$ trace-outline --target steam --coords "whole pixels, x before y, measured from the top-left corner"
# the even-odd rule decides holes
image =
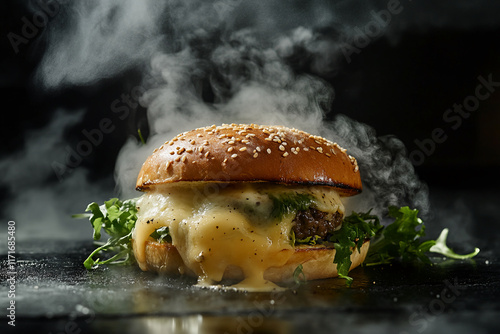
[[[129,0],[112,0],[108,1],[74,1],[71,6],[63,5],[61,11],[48,28],[48,47],[41,63],[38,74],[38,79],[48,87],[58,87],[67,84],[89,85],[101,79],[115,75],[150,56],[151,52],[158,47],[161,25],[157,24],[164,10],[165,2],[150,0],[139,1]]]
[[[314,68],[321,72],[322,64],[327,72],[332,72],[333,65],[339,56],[334,47],[319,47],[316,34],[310,29],[298,27],[268,47],[263,47],[252,30],[245,29],[224,37],[215,38],[203,30],[189,37],[211,51],[204,53],[193,43],[186,43],[187,47],[174,54],[157,53],[151,61],[149,77],[160,78],[156,85],[144,94],[142,102],[147,108],[151,132],[149,143],[144,147],[130,140],[121,151],[117,164],[117,185],[125,197],[132,196],[137,173],[147,156],[157,147],[180,132],[207,125],[225,123],[241,123],[276,124],[299,128],[314,134],[318,134],[337,142],[358,159],[365,186],[362,198],[350,202],[354,210],[374,209],[374,213],[382,214],[389,205],[408,205],[419,208],[424,215],[429,208],[427,187],[419,181],[408,158],[402,142],[393,137],[377,138],[374,128],[358,123],[344,115],[336,115],[333,121],[326,120],[334,94],[333,87],[318,77],[307,74],[297,74],[285,59],[291,57],[299,46],[314,60]],[[333,61],[323,62],[325,54],[317,50],[333,51]],[[206,102],[207,89],[212,97]]]
[[[257,2],[234,0],[205,1],[193,0],[144,1],[127,0],[77,1],[61,4],[61,10],[47,25],[44,34],[46,49],[35,77],[47,90],[76,86],[88,86],[132,68],[141,69],[144,76],[141,86],[145,89],[139,103],[147,109],[150,135],[145,146],[130,138],[122,148],[116,163],[116,185],[120,196],[126,198],[139,196],[134,190],[136,176],[144,160],[157,147],[180,132],[202,126],[224,123],[250,123],[286,125],[324,136],[347,148],[349,153],[358,159],[364,183],[364,193],[349,204],[358,209],[381,208],[391,204],[417,207],[426,212],[429,206],[426,186],[417,179],[400,140],[391,137],[379,138],[373,128],[330,110],[336,91],[324,80],[333,77],[346,62],[341,48],[353,26],[360,26],[372,19],[367,8],[355,15],[341,4],[315,1],[306,6],[294,1],[284,8],[280,1]],[[69,237],[75,224],[67,227],[69,214],[79,212],[90,201],[100,201],[111,197],[109,185],[89,184],[84,167],[78,168],[64,181],[47,190],[47,179],[53,178],[53,170],[47,167],[51,161],[64,159],[63,130],[79,121],[82,114],[69,111],[60,111],[48,127],[31,134],[23,154],[10,157],[0,164],[1,171],[8,176],[8,188],[16,194],[8,204],[8,215],[33,222],[43,210],[45,224],[65,228]],[[34,168],[29,183],[16,171],[15,165],[33,165],[36,161],[49,161],[43,168]],[[29,190],[23,193],[15,191],[16,183],[24,184]],[[39,233],[42,229],[34,225],[29,228],[30,233]],[[23,211],[22,205],[37,209]],[[39,138],[51,138],[52,142],[44,142]]]
[[[49,182],[56,178],[50,162],[57,161],[63,161],[67,153],[67,145],[64,139],[64,131],[78,123],[84,114],[84,109],[71,112],[58,110],[52,120],[46,128],[30,131],[27,135],[24,149],[0,161],[0,173],[7,182],[7,191],[9,198],[5,207],[3,221],[15,220],[17,228],[16,239],[22,241],[32,239],[38,239],[49,238],[53,240],[58,238],[72,240],[82,237],[91,233],[89,224],[71,222],[71,215],[82,212],[89,198],[93,198],[97,201],[107,200],[112,194],[112,184],[94,184],[90,185],[87,179],[87,171],[83,168],[77,168],[62,182]]]

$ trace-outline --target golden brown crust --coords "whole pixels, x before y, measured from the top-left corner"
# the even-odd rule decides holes
[[[357,161],[335,143],[299,130],[278,126],[240,125],[233,124],[200,128],[180,134],[154,151],[143,165],[138,177],[136,186],[137,190],[146,190],[153,186],[182,181],[225,182],[274,182],[287,184],[302,183],[323,185],[335,187],[342,196],[349,196],[359,193],[362,188]]]
[[[293,279],[293,274],[298,265],[302,264],[303,268],[303,272],[307,280],[330,278],[338,276],[337,269],[337,265],[333,262],[336,250],[333,248],[318,246],[297,246],[293,254],[284,266],[268,268],[264,273],[264,279],[275,282],[285,282]],[[185,266],[175,246],[168,243],[160,243],[149,240],[146,245],[146,256],[147,270],[156,272],[167,273],[178,273],[192,275],[196,275]],[[351,263],[350,271],[363,263],[369,248],[369,241],[366,241],[359,252],[356,248],[351,256]],[[223,278],[228,279],[239,280],[244,279],[243,273],[239,267],[232,266],[225,269]]]

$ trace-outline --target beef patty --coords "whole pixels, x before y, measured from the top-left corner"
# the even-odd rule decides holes
[[[338,212],[334,213],[328,213],[320,211],[314,208],[310,208],[307,210],[299,211],[293,221],[292,231],[294,232],[296,239],[302,239],[316,235],[325,240],[328,235],[336,230],[341,226],[343,218],[342,214]]]

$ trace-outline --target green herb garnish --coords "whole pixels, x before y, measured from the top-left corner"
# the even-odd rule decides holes
[[[365,240],[373,237],[383,229],[378,217],[370,214],[370,212],[357,214],[353,212],[350,216],[344,218],[342,225],[342,228],[335,232],[330,236],[329,241],[334,243],[334,246],[336,251],[334,261],[337,265],[338,276],[345,279],[348,286],[352,285],[352,278],[348,276],[348,273],[352,263],[350,257],[356,247],[359,251]]]
[[[137,210],[134,199],[122,201],[116,198],[112,198],[100,206],[94,202],[88,205],[86,211],[90,211],[90,214],[82,214],[72,216],[78,218],[88,217],[94,229],[93,237],[95,241],[100,240],[102,228],[110,236],[106,243],[97,243],[101,245],[92,252],[84,262],[84,266],[88,269],[96,268],[100,264],[124,264],[133,262],[134,258],[132,252],[131,240],[132,230],[137,219]],[[93,259],[104,252],[110,252],[115,254],[104,261],[99,258]]]
[[[378,217],[368,213],[364,214],[353,213],[345,218],[341,229],[333,234],[329,241],[335,242],[336,255],[334,261],[337,265],[339,277],[347,279],[346,283],[349,287],[353,280],[347,275],[351,265],[350,256],[355,247],[359,249],[366,238],[371,240],[367,256],[363,265],[370,266],[390,263],[396,261],[408,262],[419,261],[429,264],[433,264],[426,253],[431,252],[438,253],[454,259],[470,259],[479,253],[479,248],[467,255],[459,255],[455,253],[446,245],[447,229],[443,230],[438,240],[429,240],[423,242],[419,239],[425,235],[425,225],[418,216],[418,210],[407,207],[389,207],[389,216],[395,219],[391,224],[384,227],[380,224]]]
[[[304,244],[305,245],[315,245],[321,242],[322,240],[322,238],[320,236],[316,235],[312,236],[309,236],[305,238],[301,239],[296,239],[294,235],[293,242],[294,240],[294,245]]]
[[[449,230],[447,228],[443,229],[438,238],[429,249],[430,252],[438,253],[450,258],[463,260],[461,259],[469,259],[477,255],[480,251],[480,249],[476,247],[474,251],[471,253],[463,255],[460,255],[456,253],[446,245],[446,242]]]
[[[171,235],[170,235],[169,231],[169,227],[165,226],[155,230],[150,236],[152,237],[160,243],[171,243],[172,241]]]
[[[271,213],[271,217],[277,219],[281,219],[288,214],[306,210],[311,206],[314,200],[313,196],[309,194],[299,193],[283,193],[278,196],[270,195],[269,196],[273,203],[273,207]]]

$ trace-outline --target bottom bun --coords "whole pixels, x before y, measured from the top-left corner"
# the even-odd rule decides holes
[[[298,265],[302,264],[302,271],[307,280],[330,278],[338,276],[337,269],[337,265],[333,262],[336,251],[334,248],[321,245],[309,246],[302,245],[296,247],[294,252],[285,265],[278,267],[271,267],[266,269],[264,273],[264,279],[274,282],[284,282],[293,280],[293,274]],[[197,275],[185,265],[176,247],[169,243],[159,243],[155,241],[148,241],[146,245],[146,266],[145,270],[163,273],[174,273],[187,274],[193,276]],[[351,255],[351,270],[360,265],[364,261],[368,251],[370,242],[366,240],[359,251],[356,248]],[[224,273],[223,279],[240,280],[245,278],[241,269],[235,266],[229,266]]]

